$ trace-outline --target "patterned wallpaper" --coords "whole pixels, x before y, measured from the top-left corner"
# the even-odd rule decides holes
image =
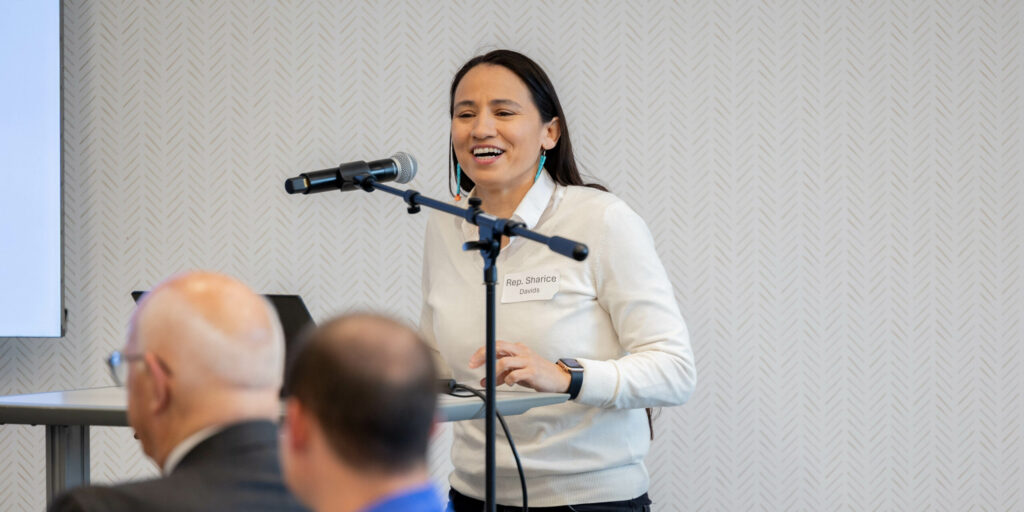
[[[625,199],[649,222],[689,323],[700,373],[699,389],[689,405],[660,411],[654,448],[648,459],[656,510],[1007,510],[1024,508],[1024,247],[1024,106],[1024,3],[1012,0],[759,2],[711,0],[689,2],[311,1],[122,1],[64,2],[65,281],[69,331],[65,339],[0,339],[0,394],[10,394],[109,385],[102,358],[120,344],[133,303],[127,293],[185,268],[208,268],[235,274],[262,292],[301,293],[318,319],[352,307],[381,309],[413,322],[418,316],[423,216],[406,216],[401,205],[380,193],[287,197],[281,181],[297,172],[409,150],[422,164],[413,187],[439,197],[446,193],[447,86],[459,64],[479,51],[508,46],[532,55],[548,70],[560,92],[583,170]],[[43,509],[43,427],[1,426],[0,510]],[[93,428],[92,480],[102,482],[155,473],[125,429]],[[432,468],[440,480],[448,467],[446,429],[432,451]]]

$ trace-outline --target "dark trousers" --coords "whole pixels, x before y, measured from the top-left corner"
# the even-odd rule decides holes
[[[611,502],[579,504],[575,505],[551,507],[529,507],[530,512],[650,512],[651,501],[646,493],[638,497],[630,500]],[[457,512],[481,512],[484,508],[484,502],[464,495],[451,488],[449,493],[450,503],[450,510]],[[522,506],[509,506],[500,504],[496,506],[497,512],[522,512]]]

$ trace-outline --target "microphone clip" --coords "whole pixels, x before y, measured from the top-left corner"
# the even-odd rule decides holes
[[[374,188],[373,183],[376,181],[371,173],[367,173],[354,176],[352,180],[358,187],[367,192],[373,192]]]

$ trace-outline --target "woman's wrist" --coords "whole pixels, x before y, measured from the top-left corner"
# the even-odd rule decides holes
[[[578,396],[582,386],[584,368],[576,359],[570,358],[563,358],[558,361],[557,365],[566,373],[569,379],[569,383],[565,392],[570,395],[570,400],[574,399]]]
[[[560,376],[558,388],[553,392],[564,393],[568,393],[571,385],[571,374],[569,370],[565,367],[555,362],[554,365],[557,368],[559,376]]]

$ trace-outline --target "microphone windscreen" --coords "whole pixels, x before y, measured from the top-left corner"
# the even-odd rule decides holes
[[[413,179],[418,169],[418,165],[414,157],[407,153],[403,152],[397,152],[390,158],[396,163],[398,172],[395,180],[399,183],[407,183]]]

